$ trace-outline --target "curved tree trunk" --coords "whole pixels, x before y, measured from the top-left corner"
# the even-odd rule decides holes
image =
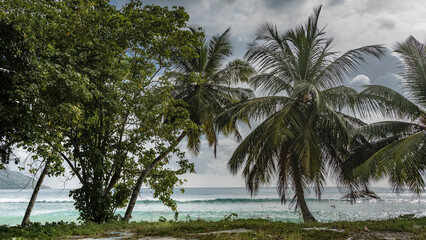
[[[28,204],[24,217],[22,221],[21,226],[25,226],[29,224],[30,220],[30,216],[37,197],[39,190],[40,190],[46,174],[47,174],[48,168],[49,163],[47,161],[42,172],[37,182],[32,194],[31,198]]]
[[[297,199],[298,206],[300,207],[302,214],[304,222],[316,222],[316,220],[313,216],[308,208],[308,207],[305,200],[304,191],[302,184],[302,180],[300,174],[300,168],[296,169],[294,169],[293,182],[294,182]]]
[[[134,188],[127,208],[123,219],[126,223],[130,220],[132,212],[136,203],[141,188],[144,181],[152,169],[164,159],[173,149],[175,147],[179,144],[186,135],[188,133],[184,132],[178,137],[178,138],[175,144],[169,147],[166,151],[162,153],[152,162],[144,169],[138,179]]]

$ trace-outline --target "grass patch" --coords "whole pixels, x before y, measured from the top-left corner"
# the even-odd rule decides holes
[[[0,239],[73,239],[85,237],[104,237],[109,236],[111,232],[131,232],[135,234],[129,239],[136,239],[146,236],[171,236],[181,238],[206,239],[314,239],[319,240],[324,239],[346,239],[359,233],[372,232],[398,232],[411,233],[414,239],[426,239],[426,217],[420,218],[415,218],[411,217],[402,217],[379,221],[361,221],[347,222],[347,221],[324,223],[303,223],[275,222],[267,220],[259,219],[208,221],[201,220],[160,222],[133,222],[129,223],[117,222],[112,222],[101,224],[85,224],[79,225],[72,223],[67,223],[63,222],[46,224],[42,225],[37,223],[24,228],[18,227],[0,226]],[[243,228],[251,230],[251,232],[239,233],[223,233],[212,235],[197,235],[197,233],[236,229]],[[302,228],[311,228],[313,227],[321,227],[331,229],[344,229],[344,232],[339,232],[320,230],[305,230]]]

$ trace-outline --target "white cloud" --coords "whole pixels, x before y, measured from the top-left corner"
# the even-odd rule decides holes
[[[353,84],[358,84],[369,85],[370,83],[370,79],[366,76],[362,74],[358,75],[350,82]]]
[[[356,89],[360,89],[362,85],[370,85],[371,83],[370,78],[365,75],[361,74],[359,75],[358,75],[349,82],[349,85],[354,88]]]

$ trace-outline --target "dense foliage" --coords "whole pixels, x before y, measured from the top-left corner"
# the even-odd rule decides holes
[[[192,128],[192,123],[185,108],[179,106],[171,96],[172,86],[168,80],[157,76],[159,72],[167,70],[175,56],[194,57],[191,45],[197,45],[197,39],[191,32],[182,30],[189,17],[182,8],[169,9],[156,6],[143,6],[138,2],[129,3],[118,10],[106,0],[80,1],[22,1],[2,1],[0,20],[16,27],[36,56],[33,61],[34,69],[20,72],[31,77],[25,78],[27,88],[19,92],[30,107],[30,115],[38,121],[28,121],[28,139],[18,139],[21,146],[33,154],[32,158],[51,163],[49,174],[59,174],[65,171],[63,161],[80,181],[81,187],[70,192],[82,220],[100,222],[113,218],[116,208],[125,206],[133,185],[133,177],[160,152],[176,141],[177,135],[183,130]],[[179,157],[178,163],[181,168],[173,171],[160,166],[156,169],[155,178],[146,181],[154,190],[157,186],[159,198],[170,204],[171,188],[180,181],[176,176],[192,170],[193,166],[179,152],[177,148],[172,149]]]
[[[9,23],[0,19],[0,113],[0,169],[4,164],[8,164],[10,160],[14,160],[12,152],[12,147],[16,142],[15,137],[25,131],[25,119],[28,119],[27,111],[29,107],[22,103],[22,99],[18,93],[29,86],[30,81],[26,81],[26,77],[19,74],[28,71],[31,67],[31,62],[32,54],[26,42],[22,33],[18,31],[13,23]],[[25,136],[21,136],[18,138],[25,138]],[[19,161],[17,158],[15,161]]]

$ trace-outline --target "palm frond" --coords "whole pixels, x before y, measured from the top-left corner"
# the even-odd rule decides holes
[[[406,98],[401,94],[387,87],[378,85],[368,85],[363,87],[366,89],[360,94],[376,102],[379,106],[378,110],[385,116],[400,118],[406,118],[412,120],[414,120],[422,116],[426,116],[425,112],[421,110],[418,106]]]
[[[216,119],[217,128],[225,134],[237,133],[233,131],[238,129],[238,122],[246,123],[250,126],[249,119],[254,119],[259,121],[271,116],[291,102],[291,99],[286,97],[276,96],[270,96],[268,97],[262,97],[251,99],[243,100],[232,105],[228,106],[226,110],[218,115]],[[236,134],[237,140],[240,140],[240,135]]]
[[[255,96],[252,89],[247,88],[237,87],[233,87],[218,85],[208,85],[207,88],[214,91],[218,91],[218,93],[219,97],[221,92],[223,96],[222,98],[227,98],[229,103],[234,103],[234,102],[253,98]],[[228,105],[230,104],[225,104]]]
[[[289,182],[288,176],[290,175],[289,150],[287,146],[288,145],[284,143],[280,150],[279,155],[277,159],[277,164],[276,168],[278,172],[277,183],[277,188],[279,195],[281,199],[281,203],[286,203],[286,200],[287,192],[289,188]]]
[[[378,179],[385,176],[389,176],[389,181],[394,190],[399,191],[403,191],[406,186],[413,192],[419,194],[424,190],[425,184],[422,176],[425,174],[426,166],[424,159],[426,159],[426,149],[425,145],[426,141],[426,133],[422,132],[419,132],[415,134],[394,142],[381,149],[377,152],[365,162],[355,169],[354,175],[363,178],[369,178]]]
[[[203,67],[203,71],[206,75],[210,75],[214,73],[216,69],[220,68],[222,63],[225,58],[231,56],[232,54],[232,49],[230,41],[230,28],[228,28],[225,32],[220,35],[214,36],[211,40],[209,44],[207,55],[207,59],[204,69]]]
[[[297,131],[300,126],[300,113],[294,105],[289,103],[286,107],[264,121],[255,129],[242,141],[234,152],[228,164],[231,173],[236,174],[243,166],[242,173],[246,180],[246,185],[252,194],[256,194],[261,184],[269,183],[271,179],[275,176],[276,170],[276,163],[279,153],[280,146],[294,138]]]
[[[257,157],[262,156],[273,156],[276,150],[276,146],[295,137],[300,126],[301,118],[301,113],[294,104],[291,103],[286,105],[283,109],[273,114],[273,115],[266,119],[247,136],[239,145],[232,156],[228,164],[232,174],[236,174],[248,156],[247,165],[252,161],[256,161]],[[267,152],[263,149],[267,147],[269,152]]]
[[[426,106],[426,46],[415,39],[414,37],[410,36],[406,41],[401,43],[397,43],[395,52],[399,54],[403,58],[405,65],[405,71],[402,76],[406,79],[406,84],[409,91],[412,95],[414,100],[420,104],[425,110]]]
[[[352,126],[356,128],[358,128],[367,125],[365,122],[357,118],[341,112],[337,112],[337,114],[341,116],[347,122]]]
[[[339,112],[346,111],[358,116],[365,117],[370,117],[377,114],[379,111],[388,112],[382,109],[389,109],[386,105],[380,103],[374,99],[370,97],[370,95],[363,93],[359,93],[354,89],[347,86],[339,86],[331,88],[321,91],[322,98],[326,102],[327,106],[329,106],[333,109]]]
[[[275,95],[282,92],[288,94],[290,93],[292,89],[292,85],[288,83],[288,80],[286,80],[286,76],[282,77],[283,78],[279,77],[279,74],[269,73],[265,73],[261,74],[258,74],[251,78],[250,81],[250,85],[254,88],[261,92],[265,93],[267,95]]]
[[[392,136],[401,138],[402,137],[406,137],[426,128],[420,125],[414,123],[398,121],[384,121],[370,124],[353,130],[352,133],[354,135],[361,135],[365,136],[369,139],[374,139],[387,138]]]
[[[367,56],[372,56],[380,59],[386,52],[386,48],[380,45],[371,45],[351,50],[350,50],[332,62],[319,73],[316,77],[315,81],[319,87],[326,89],[332,87],[342,84],[346,78],[351,76],[357,72],[359,67],[361,63],[365,62]]]
[[[301,163],[301,168],[304,176],[306,176],[311,180],[315,179],[321,171],[322,160],[321,151],[319,148],[319,140],[315,130],[310,124],[305,124],[302,128],[299,135],[294,139],[291,145],[291,149],[293,154],[297,156]]]
[[[251,65],[247,62],[239,59],[235,59],[227,64],[224,68],[218,71],[211,74],[208,79],[208,82],[212,84],[224,84],[228,85],[243,82],[248,82],[249,78],[256,72]]]
[[[276,27],[269,23],[261,25],[256,35],[256,40],[249,44],[249,48],[245,56],[246,59],[256,65],[261,71],[261,73],[267,73],[275,75],[280,78],[288,84],[292,84],[287,81],[292,81],[297,78],[296,73],[294,70],[297,65],[297,57],[293,52],[291,47],[278,33]]]

